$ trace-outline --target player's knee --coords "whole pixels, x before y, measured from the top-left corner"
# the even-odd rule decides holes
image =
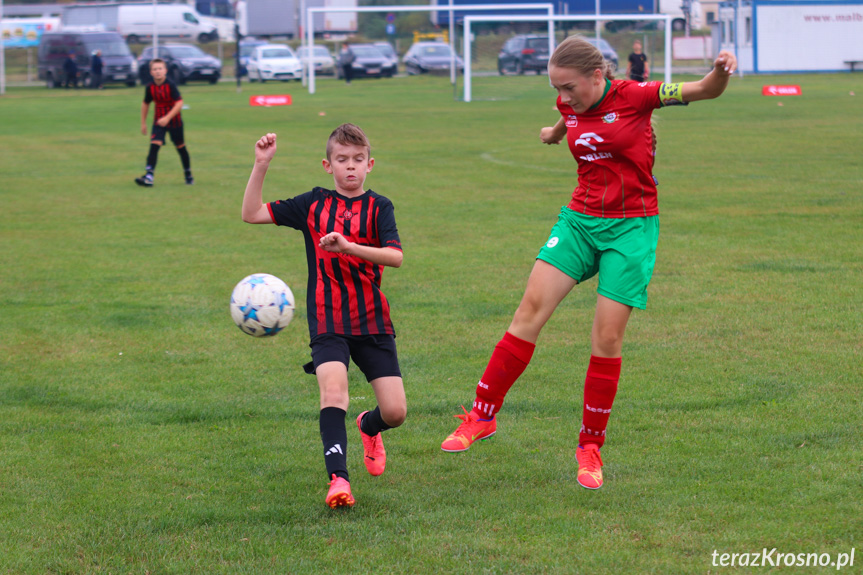
[[[403,424],[406,418],[406,405],[400,405],[395,407],[389,407],[384,413],[382,410],[381,416],[384,421],[392,428],[398,427]]]
[[[596,328],[594,335],[594,347],[603,352],[604,355],[611,357],[618,355],[622,347],[623,333],[612,326]]]
[[[155,140],[151,140],[151,144],[154,145],[161,147],[164,143],[163,141]]]

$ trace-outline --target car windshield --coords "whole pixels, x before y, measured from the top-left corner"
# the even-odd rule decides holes
[[[526,42],[526,47],[534,49],[548,49],[548,38],[528,38]]]
[[[245,57],[249,57],[257,46],[257,45],[252,44],[254,45],[241,45],[240,48],[240,56]]]
[[[87,46],[91,53],[96,50],[100,50],[103,57],[131,56],[131,53],[126,43],[122,41],[113,40],[105,40],[103,41],[92,41],[87,43]]]
[[[313,54],[316,57],[325,57],[330,56],[329,52],[326,47],[322,46],[315,46]],[[308,52],[308,48],[302,47],[298,51],[298,53],[301,57],[305,57]]]
[[[207,56],[204,52],[195,46],[181,46],[171,47],[169,50],[170,55],[176,58],[197,58]]]
[[[261,50],[261,57],[265,59],[278,58],[290,58],[294,57],[294,53],[290,49],[286,47],[279,47],[277,48],[267,48]]]
[[[386,56],[392,58],[396,56],[395,52],[392,46],[388,44],[376,45],[374,46]]]
[[[354,46],[350,48],[354,54],[358,57],[373,58],[385,58],[381,51],[374,47],[370,46]]]
[[[423,56],[434,56],[449,57],[451,53],[450,50],[449,45],[445,44],[433,45],[422,46],[419,51],[419,54]]]

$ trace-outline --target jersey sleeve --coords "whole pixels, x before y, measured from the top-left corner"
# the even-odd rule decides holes
[[[145,92],[143,102],[148,104],[152,102],[153,101],[153,97],[150,89],[150,85],[148,83],[145,87]]]
[[[172,100],[177,101],[182,99],[179,89],[176,84],[172,82],[170,85],[170,93]]]
[[[397,249],[402,252],[402,247],[397,228],[394,213],[394,207],[391,201],[380,202],[379,211],[376,218],[379,237],[381,246]]]
[[[295,229],[302,230],[307,227],[308,213],[310,207],[313,201],[315,190],[303,194],[287,200],[278,200],[267,204],[271,217],[276,225],[290,227]]]
[[[619,90],[621,94],[625,97],[626,101],[640,111],[646,111],[660,108],[663,105],[660,98],[660,91],[663,84],[658,81],[643,82],[629,81],[625,81],[621,83]]]

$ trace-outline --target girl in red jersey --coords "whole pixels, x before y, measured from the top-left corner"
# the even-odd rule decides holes
[[[488,438],[496,432],[496,416],[509,389],[528,365],[540,332],[560,302],[579,283],[598,275],[597,303],[591,336],[591,353],[585,383],[582,424],[577,452],[579,485],[596,490],[603,484],[600,453],[619,379],[623,335],[633,307],[646,308],[647,288],[653,270],[659,230],[656,181],[652,173],[655,143],[650,121],[654,108],[715,98],[723,93],[736,66],[735,56],[723,50],[709,73],[699,81],[673,84],[614,80],[601,52],[580,36],[564,39],[548,62],[549,82],[558,91],[557,106],[561,116],[554,126],[541,129],[540,138],[544,144],[559,144],[565,137],[578,166],[578,184],[568,205],[564,206],[546,244],[540,250],[520,304],[506,333],[496,346],[478,386],[472,410],[456,417],[464,421],[441,445],[444,452],[466,451],[474,441]]]

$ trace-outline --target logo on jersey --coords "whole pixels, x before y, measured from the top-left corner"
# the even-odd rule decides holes
[[[553,237],[548,240],[546,247],[550,248],[554,248],[559,242],[559,238],[557,237]]]
[[[565,126],[568,128],[573,128],[577,126],[578,125],[578,121],[576,116],[574,115],[567,115],[567,118],[565,122]]]
[[[591,142],[592,140],[600,143],[604,142],[603,138],[596,134],[596,133],[591,132],[580,134],[579,139],[576,139],[575,146],[582,145],[590,149],[595,152],[597,149]]]
[[[619,116],[617,112],[611,112],[602,117],[602,121],[607,124],[612,124],[618,120]]]
[[[353,216],[354,214],[350,209],[346,209],[344,213],[343,214],[343,218],[346,220],[350,220]]]

